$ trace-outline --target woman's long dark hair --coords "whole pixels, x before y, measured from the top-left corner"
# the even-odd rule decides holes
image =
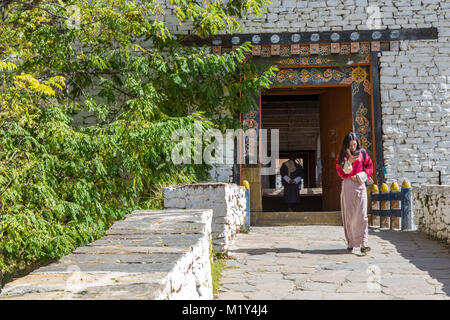
[[[349,148],[351,140],[352,141],[356,141],[357,145],[356,150],[360,150],[360,142],[359,138],[355,133],[351,132],[350,131],[344,138],[341,149],[338,159],[340,165],[343,166],[345,161],[350,153]]]

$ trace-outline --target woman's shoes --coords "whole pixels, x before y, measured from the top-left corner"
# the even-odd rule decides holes
[[[360,248],[362,254],[365,254],[371,250],[371,249],[372,248],[368,247],[361,246],[361,250]]]
[[[353,248],[351,247],[347,247],[347,251],[350,252],[354,251],[353,250]]]

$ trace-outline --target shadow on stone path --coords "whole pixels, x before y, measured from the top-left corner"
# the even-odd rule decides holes
[[[418,232],[409,233],[393,232],[387,230],[383,230],[376,233],[381,240],[388,242],[386,245],[387,247],[391,246],[401,257],[408,261],[418,269],[428,274],[433,279],[431,282],[436,284],[440,283],[442,287],[440,290],[448,296],[450,296],[450,246],[442,243],[436,240],[432,240],[425,234]]]
[[[252,227],[249,234],[238,234],[229,250],[232,259],[227,260],[226,268],[222,274],[220,290],[215,299],[246,299],[254,300],[305,299],[443,299],[448,300],[450,295],[450,247],[439,242],[427,238],[424,234],[417,232],[404,232],[373,229],[369,230],[369,241],[372,251],[364,256],[355,248],[351,254],[347,252],[343,228],[332,226],[291,226],[287,227]]]

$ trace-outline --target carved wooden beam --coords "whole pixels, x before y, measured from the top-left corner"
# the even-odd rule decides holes
[[[362,30],[314,32],[308,32],[288,33],[284,32],[276,33],[258,33],[225,35],[218,35],[211,38],[205,39],[193,35],[188,37],[189,39],[182,42],[186,45],[190,45],[195,44],[199,45],[220,46],[238,46],[249,40],[253,45],[282,45],[332,43],[361,42],[379,42],[409,40],[434,40],[438,38],[438,31],[436,27],[430,28],[398,29]]]

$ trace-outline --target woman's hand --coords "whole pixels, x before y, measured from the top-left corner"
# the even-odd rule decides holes
[[[354,161],[358,159],[359,158],[352,155],[351,154],[348,160],[352,165]]]
[[[356,176],[357,175],[355,175],[351,177],[351,181],[352,179],[353,181],[358,182],[358,180]]]

